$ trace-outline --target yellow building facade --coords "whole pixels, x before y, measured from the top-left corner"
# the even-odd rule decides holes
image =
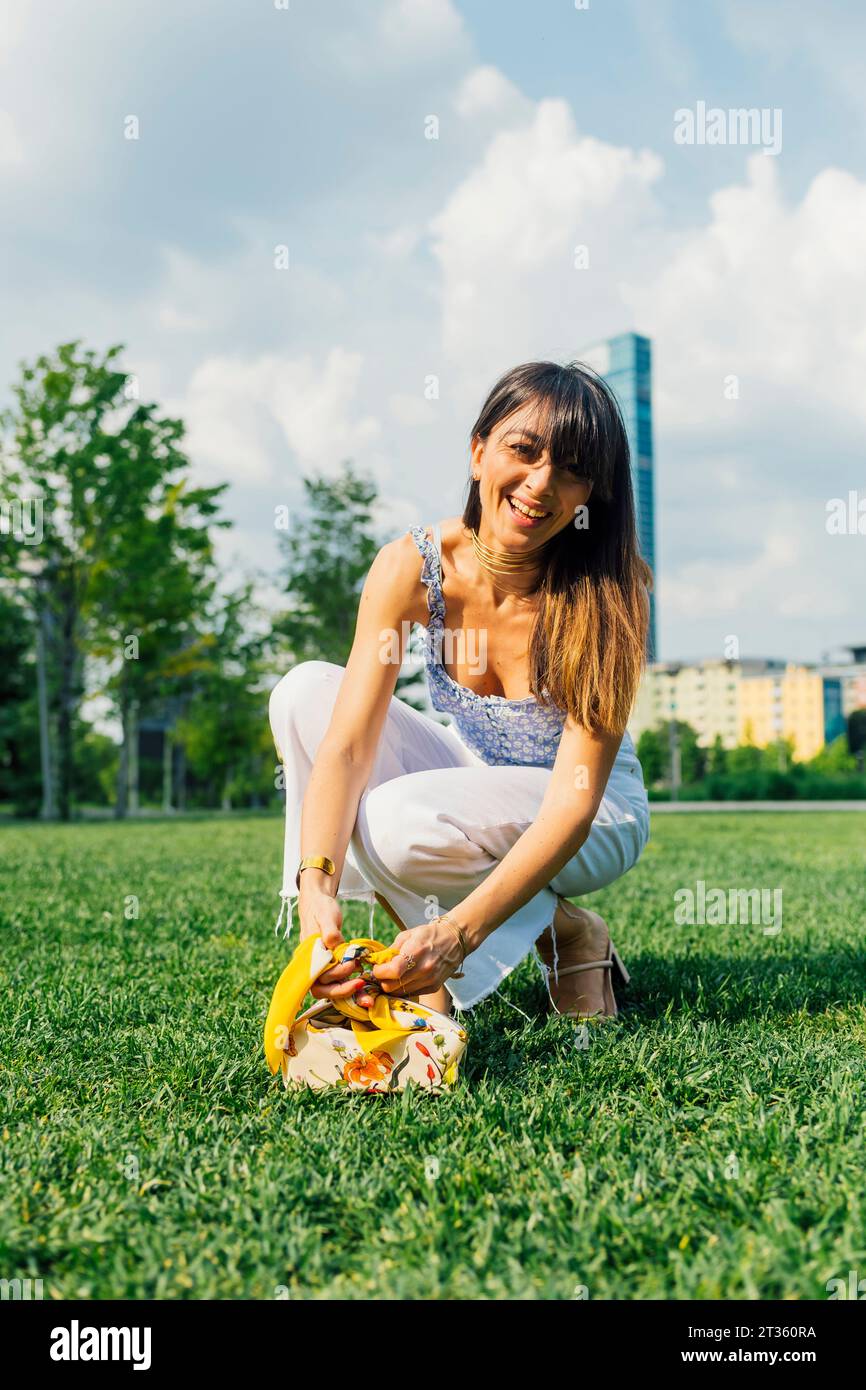
[[[699,744],[707,747],[719,733],[725,747],[734,747],[738,740],[739,723],[738,686],[740,677],[737,663],[721,660],[714,660],[696,664],[656,663],[647,668],[640,686],[628,727],[635,741],[643,730],[676,719],[687,723],[697,730]]]
[[[779,739],[792,739],[795,760],[806,761],[816,755],[824,745],[824,694],[822,677],[818,672],[805,667],[789,664],[783,673],[760,676],[743,676],[740,681],[740,707],[739,740],[762,746]]]
[[[696,730],[700,746],[710,746],[718,734],[726,749],[749,741],[760,747],[781,738],[792,739],[795,760],[809,760],[824,746],[824,686],[820,672],[797,664],[754,660],[737,661],[713,660],[694,664],[656,663],[646,669],[628,727],[635,742],[643,730],[675,719],[688,723]]]

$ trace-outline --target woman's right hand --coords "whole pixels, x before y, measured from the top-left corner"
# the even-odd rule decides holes
[[[312,935],[319,935],[326,946],[333,951],[344,941],[342,933],[342,912],[338,900],[330,894],[318,891],[310,891],[305,893],[302,888],[298,900],[298,908],[300,923],[300,940],[303,941]]]
[[[299,897],[298,906],[301,927],[300,940],[318,934],[329,949],[334,950],[345,941],[342,932],[342,912],[338,900],[329,894],[314,891]],[[315,999],[334,998],[354,996],[359,1005],[367,1007],[374,1003],[373,995],[364,992],[364,981],[358,977],[358,964],[352,960],[334,966],[319,976],[310,991]]]

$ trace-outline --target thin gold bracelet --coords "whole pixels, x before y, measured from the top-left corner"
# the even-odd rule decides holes
[[[468,952],[464,929],[457,923],[446,913],[439,913],[439,920],[444,920],[455,930],[462,953],[461,966],[464,962]],[[453,978],[457,979],[464,978],[465,973],[461,970],[453,973],[449,978]]]

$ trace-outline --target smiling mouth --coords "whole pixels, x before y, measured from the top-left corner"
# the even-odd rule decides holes
[[[552,514],[549,512],[537,509],[531,508],[520,502],[512,496],[507,496],[507,500],[512,509],[516,511],[520,514],[531,519],[542,519]]]

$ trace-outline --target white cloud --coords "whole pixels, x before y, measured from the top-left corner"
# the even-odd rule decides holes
[[[423,234],[423,229],[417,225],[401,224],[383,233],[377,232],[368,233],[367,242],[376,252],[389,258],[407,259],[417,248]]]
[[[183,401],[177,405],[189,425],[188,442],[190,450],[216,478],[255,484],[275,482],[280,461],[279,441],[300,469],[333,474],[350,457],[358,464],[371,462],[370,445],[379,440],[380,422],[356,402],[362,365],[362,356],[334,347],[319,367],[309,355],[293,359],[269,353],[253,358],[223,356],[206,359],[193,373]]]
[[[463,21],[452,0],[389,0],[382,8],[379,20],[379,34],[383,42],[404,60],[413,53],[426,57],[441,51],[450,51],[463,37]]]
[[[527,117],[531,112],[532,103],[527,99],[516,85],[506,78],[500,70],[490,65],[484,65],[471,70],[460,83],[454,101],[455,109],[460,117],[467,121],[485,117],[494,118],[500,122]]]
[[[837,582],[837,575],[827,561],[839,561],[840,538],[820,534],[821,517],[782,501],[759,512],[732,502],[731,527],[740,531],[748,524],[750,557],[745,560],[717,556],[685,564],[663,577],[660,586],[660,606],[664,607],[668,623],[674,617],[697,619],[710,625],[717,615],[740,612],[752,619],[757,608],[762,606],[784,618],[827,619],[849,615],[854,618],[853,607]]]
[[[534,107],[528,122],[494,135],[479,163],[465,176],[430,224],[433,252],[441,268],[442,334],[446,353],[462,365],[473,380],[489,376],[491,365],[527,360],[528,350],[572,351],[617,321],[616,295],[603,268],[616,264],[620,249],[631,264],[635,230],[653,221],[651,186],[664,170],[661,158],[649,152],[615,147],[577,132],[570,107],[562,100],[544,100]],[[590,269],[575,269],[575,246],[588,246]]]
[[[858,547],[826,536],[821,491],[845,490],[841,481],[820,481],[828,450],[866,413],[866,275],[857,232],[866,222],[866,186],[845,170],[829,168],[817,174],[798,203],[787,203],[780,190],[777,165],[758,154],[749,160],[745,180],[712,196],[705,223],[683,229],[661,214],[652,189],[664,169],[657,155],[612,146],[579,134],[565,102],[543,101],[515,128],[499,131],[432,221],[433,251],[441,266],[443,344],[467,382],[467,403],[504,368],[533,355],[572,356],[589,340],[634,327],[654,340],[659,592],[664,648],[671,654],[711,647],[716,625],[739,621],[756,652],[777,639],[793,654],[809,657],[830,628],[840,636],[856,622]],[[571,270],[572,248],[579,241],[589,247],[590,271]],[[726,399],[725,385],[736,375],[740,398]],[[820,423],[821,410],[833,417],[833,429]]]
[[[753,501],[747,490],[737,502],[728,499],[705,511],[705,527],[713,542],[711,556],[679,563],[671,554],[660,577],[658,603],[662,626],[662,655],[690,660],[714,652],[720,655],[726,635],[737,635],[743,655],[785,657],[793,660],[814,661],[835,644],[853,640],[860,634],[864,542],[862,536],[828,536],[823,505],[785,500]],[[727,527],[737,553],[725,554],[717,540]],[[699,509],[690,508],[691,530],[700,528]]]
[[[452,0],[382,0],[375,6],[363,7],[354,12],[347,6],[336,18],[329,13],[317,37],[333,68],[346,74],[355,80],[379,80],[385,72],[402,74],[406,69],[423,68],[450,62],[468,53],[468,43],[461,15]]]
[[[507,367],[535,356],[570,358],[588,343],[632,327],[651,336],[654,347],[661,619],[667,655],[703,647],[714,616],[738,611],[761,649],[771,640],[802,656],[851,634],[862,584],[862,545],[854,538],[826,539],[815,495],[863,485],[859,432],[866,412],[866,275],[858,241],[866,210],[866,186],[845,168],[823,168],[796,200],[780,190],[779,162],[756,155],[741,180],[717,191],[692,226],[665,209],[684,206],[681,165],[667,184],[658,154],[593,138],[564,99],[531,100],[503,71],[482,61],[453,0],[385,0],[374,6],[308,7],[270,15],[261,41],[228,0],[189,0],[206,78],[219,94],[237,71],[237,32],[265,45],[255,93],[240,81],[240,107],[210,106],[164,59],[173,12],[164,0],[131,15],[86,0],[46,22],[29,19],[3,72],[6,158],[23,154],[35,201],[16,200],[20,246],[4,351],[7,365],[74,334],[96,345],[123,339],[143,394],[189,422],[188,451],[208,480],[235,483],[227,508],[239,521],[233,544],[256,561],[273,545],[272,502],[297,496],[301,471],[333,471],[348,457],[381,481],[384,513],[401,525],[459,510],[468,427],[491,382]],[[785,35],[774,32],[782,8],[729,2],[744,46],[801,55],[810,41],[825,73],[837,57],[853,97],[860,60],[853,41],[840,52],[838,6],[827,42],[820,37],[824,9],[804,4]],[[296,187],[268,93],[284,115],[296,86],[307,123],[302,140],[310,160]],[[676,11],[664,3],[639,16],[646,35],[681,69],[683,52],[669,49]],[[141,146],[121,143],[118,113],[135,109],[141,90],[154,102]],[[63,260],[46,258],[31,229],[48,226],[58,197],[65,211]],[[628,91],[611,91],[609,109],[583,106],[600,124],[631,99]],[[423,116],[441,115],[441,139],[421,146]],[[292,270],[276,272],[272,248],[289,243]],[[440,399],[425,401],[421,384],[430,373],[440,378]],[[338,159],[361,126],[349,174]],[[723,381],[738,376],[739,400],[725,400]],[[0,0],[0,62],[10,13]],[[232,144],[237,109],[253,113]],[[589,268],[574,267],[578,245],[588,248]],[[114,170],[121,170],[124,199],[113,198]],[[292,32],[284,57],[279,50],[273,35]],[[232,130],[204,118],[228,111]],[[787,175],[794,188],[809,154]],[[95,78],[111,62],[109,88]]]
[[[866,185],[844,170],[829,168],[815,176],[800,204],[789,205],[782,196],[776,164],[758,154],[749,159],[747,181],[721,190],[711,198],[709,222],[688,232],[664,269],[648,283],[632,282],[626,297],[657,342],[659,362],[658,423],[666,429],[735,423],[742,430],[767,409],[769,390],[790,392],[789,403],[807,401],[866,419],[866,266],[862,254],[862,229],[866,222]],[[725,378],[737,377],[738,399],[725,397]]]
[[[336,470],[348,456],[364,456],[368,445],[379,438],[381,424],[372,414],[358,414],[354,399],[358,390],[363,359],[360,354],[347,352],[339,347],[329,350],[323,369],[317,372],[309,358],[278,365],[272,385],[273,412],[284,432],[287,443],[304,468],[315,467],[323,471]]]

